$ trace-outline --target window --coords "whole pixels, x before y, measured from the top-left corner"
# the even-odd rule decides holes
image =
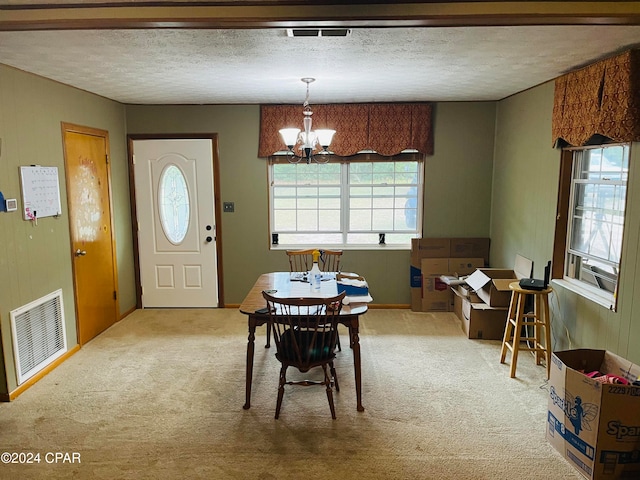
[[[182,172],[176,165],[170,164],[163,170],[159,183],[158,206],[160,217],[160,221],[163,231],[170,242],[176,245],[181,244],[187,233],[189,225],[190,208],[189,203],[189,194],[186,181]]]
[[[422,195],[423,161],[412,154],[406,155],[411,159],[380,161],[366,161],[372,154],[358,156],[358,161],[329,162],[324,164],[306,163],[292,164],[272,159],[269,169],[271,238],[274,245],[298,247],[319,245],[348,246],[372,246],[380,244],[403,246],[409,249],[411,238],[421,237],[422,217]]]
[[[625,208],[629,163],[629,144],[618,144],[578,149],[572,151],[572,170],[568,208],[567,237],[565,253],[564,279],[580,288],[585,289],[582,293],[591,298],[596,297],[605,299],[610,308],[614,309],[619,275],[625,215]]]

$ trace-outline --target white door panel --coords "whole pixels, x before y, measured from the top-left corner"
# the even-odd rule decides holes
[[[181,139],[177,140],[137,140],[133,142],[134,168],[138,225],[139,257],[143,307],[218,307],[217,263],[216,254],[212,141],[207,139]]]

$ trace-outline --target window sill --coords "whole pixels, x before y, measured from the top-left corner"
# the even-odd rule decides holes
[[[580,283],[565,279],[553,279],[551,283],[570,291],[612,311],[616,311],[615,299],[613,295],[606,292],[601,292],[596,289],[581,285]]]
[[[390,251],[388,250],[399,251],[411,251],[411,245],[381,245],[377,244],[373,245],[372,244],[354,245],[323,245],[319,247],[318,245],[270,245],[270,250],[278,251],[293,250],[298,250],[314,248],[323,248],[335,250],[374,251],[383,250]]]

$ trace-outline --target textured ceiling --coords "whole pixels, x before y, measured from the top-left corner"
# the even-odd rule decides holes
[[[142,104],[221,104],[302,103],[306,91],[301,77],[313,77],[318,80],[310,86],[310,103],[408,101],[472,101],[501,99],[552,79],[570,70],[640,43],[640,25],[544,25],[540,26],[510,26],[353,28],[350,37],[288,38],[284,28],[201,29],[135,29],[0,31],[0,63],[58,81],[123,103]]]

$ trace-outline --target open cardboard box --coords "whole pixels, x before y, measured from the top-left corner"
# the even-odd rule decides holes
[[[477,294],[483,302],[492,307],[505,307],[509,306],[512,291],[508,288],[510,283],[518,281],[523,278],[531,278],[533,271],[533,263],[531,260],[517,254],[513,269],[479,268],[467,278],[466,282]]]
[[[455,286],[455,290],[459,295],[467,300],[471,303],[481,303],[483,302],[478,295],[474,289],[465,282],[465,283]]]
[[[471,237],[469,238],[413,238],[411,244],[410,271],[411,307],[412,311],[423,311],[422,259],[429,258],[431,259],[436,258],[444,259],[453,258],[483,258],[483,266],[489,265],[489,253],[490,239],[482,237],[479,238]]]
[[[459,288],[452,288],[454,299],[454,312],[460,320],[462,329],[469,339],[501,340],[503,339],[508,309],[505,307],[492,307],[481,301],[479,303],[471,301],[469,297],[460,293]]]
[[[422,311],[451,311],[453,307],[453,295],[449,286],[443,281],[441,277],[451,275],[459,276],[469,274],[479,267],[484,266],[484,259],[480,257],[476,258],[425,258],[421,260],[422,278]]]
[[[630,383],[637,381],[640,374],[640,367],[623,358],[605,350],[580,349],[553,352],[550,374],[547,425],[546,437],[550,444],[587,479],[596,480],[626,478],[640,479],[640,386],[602,383],[583,374],[595,371],[625,378]]]

